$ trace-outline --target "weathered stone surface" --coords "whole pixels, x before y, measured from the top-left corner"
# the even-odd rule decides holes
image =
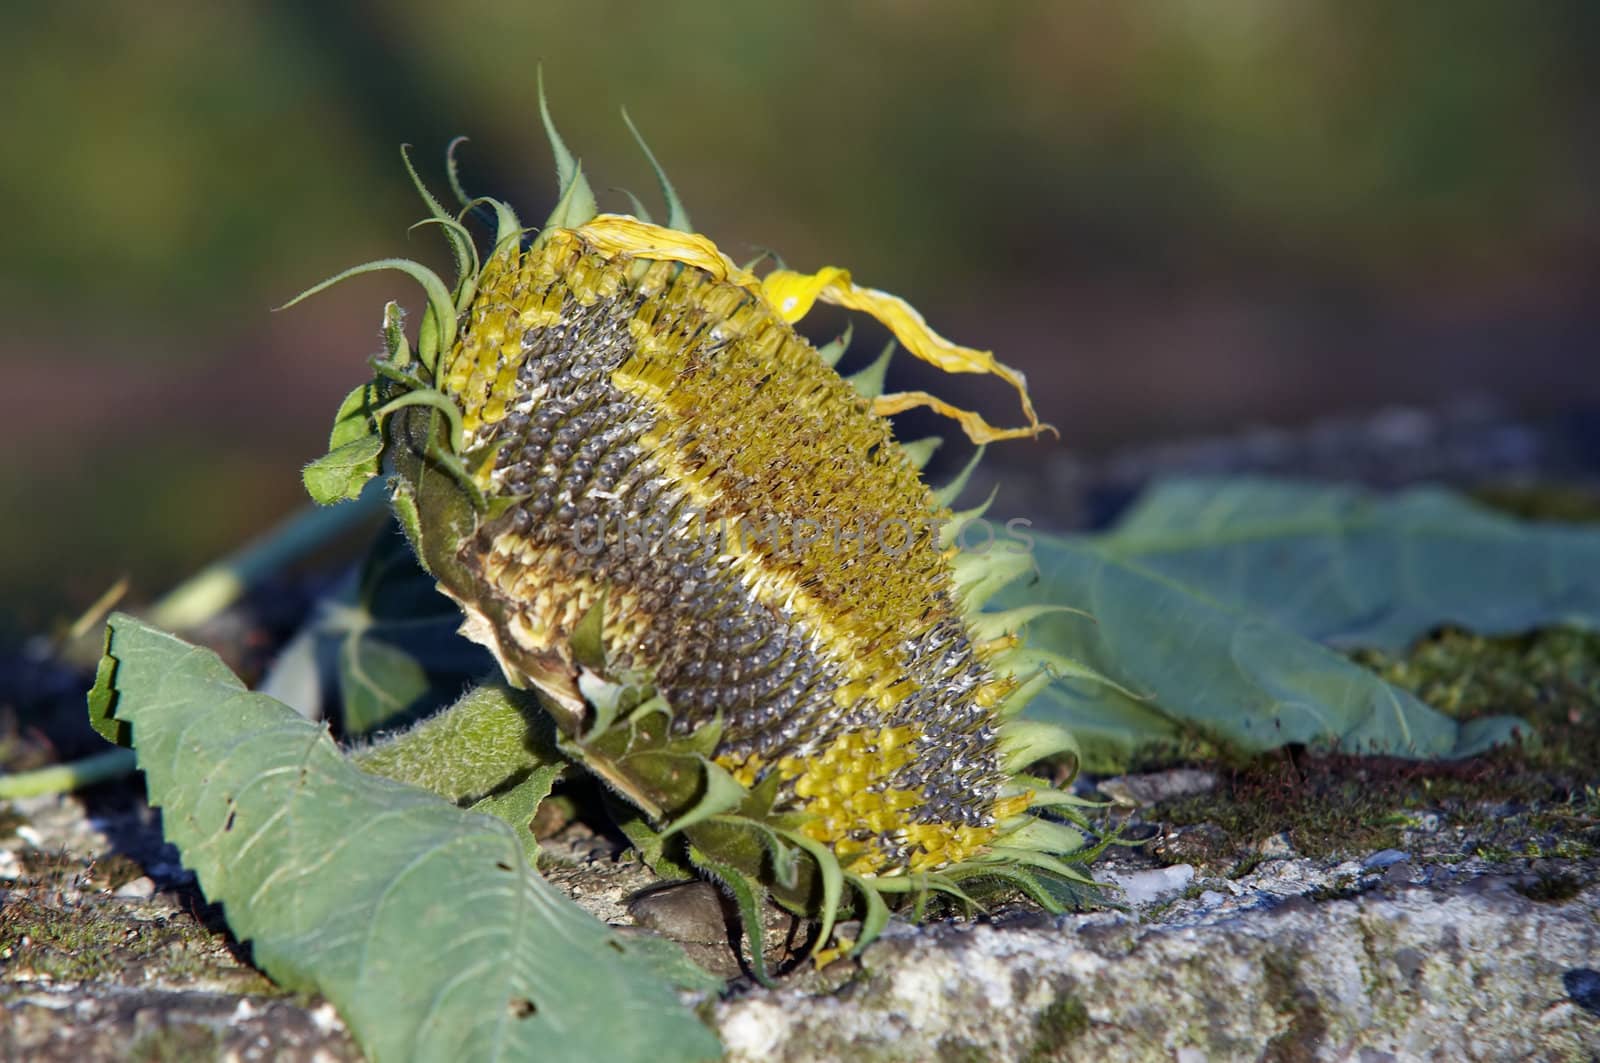
[[[1053,919],[1028,909],[1003,909],[981,924],[895,925],[860,961],[792,974],[778,991],[741,986],[710,1010],[734,1060],[1361,1059],[1592,1059],[1600,1050],[1600,865],[1593,859],[1437,860],[1395,849],[1336,859],[1263,858],[1237,878],[1226,877],[1230,859],[1192,869],[1153,866],[1150,854],[1138,850],[1108,857],[1103,875],[1163,887],[1125,895],[1129,909]],[[248,965],[248,950],[232,942],[159,835],[159,820],[124,793],[110,798],[46,797],[14,804],[11,824],[0,828],[0,1058],[67,1060],[129,1058],[342,1060],[359,1053],[327,1004],[282,995]],[[545,845],[562,864],[549,873],[600,918],[688,940],[694,959],[723,976],[737,973],[729,932],[719,941],[712,925],[717,897],[701,884],[637,895],[652,878],[610,838],[575,824]],[[40,925],[65,933],[107,928],[84,955],[68,957],[28,937]],[[1406,846],[1421,854],[1428,838],[1417,835]]]
[[[733,1060],[1306,1059],[1590,1059],[1600,1048],[1600,1019],[1566,988],[1600,953],[1600,883],[1589,865],[1589,886],[1563,904],[1542,903],[1523,894],[1530,877],[1492,873],[1459,879],[1444,887],[1378,884],[1348,899],[1283,898],[1271,887],[1315,878],[1310,869],[1287,867],[1219,902],[1204,895],[1166,910],[1152,923],[1116,913],[1069,917],[1053,927],[940,926],[918,930],[898,927],[862,957],[862,974],[833,995],[811,996],[799,991],[755,992],[719,1005],[715,1016]]]
[[[1217,776],[1213,772],[1190,768],[1180,768],[1166,771],[1114,777],[1100,781],[1096,786],[1099,792],[1119,804],[1132,807],[1147,807],[1172,798],[1190,796],[1207,792],[1217,787]]]

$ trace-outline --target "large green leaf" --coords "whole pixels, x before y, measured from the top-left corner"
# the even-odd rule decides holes
[[[1600,624],[1600,534],[1581,528],[1531,525],[1494,514],[1446,492],[1421,489],[1385,499],[1355,489],[1259,480],[1177,481],[1154,489],[1113,531],[1100,536],[1034,537],[1041,581],[1007,594],[1006,604],[1051,600],[1083,608],[1092,620],[1066,613],[1042,617],[1029,625],[1029,642],[1082,661],[1146,698],[1138,701],[1104,685],[1057,682],[1028,707],[1028,715],[1066,725],[1078,737],[1092,770],[1121,770],[1137,754],[1174,753],[1195,736],[1247,753],[1301,742],[1344,751],[1433,758],[1470,756],[1512,736],[1519,722],[1504,716],[1457,723],[1321,645],[1399,648],[1435,627],[1451,623],[1491,634],[1555,623]]]
[[[1085,766],[1094,771],[1122,770],[1136,754],[1178,753],[1187,738],[1200,737],[1240,752],[1258,752],[1291,743],[1307,743],[1347,752],[1435,758],[1467,757],[1509,737],[1518,721],[1502,717],[1460,725],[1346,658],[1253,612],[1225,604],[1137,564],[1111,557],[1090,540],[1037,537],[1036,554],[1045,577],[1028,595],[1072,603],[1093,616],[1050,615],[1031,622],[1028,641],[1074,658],[1145,697],[1138,701],[1104,684],[1059,680],[1030,704],[1025,715],[1065,725],[1079,741]]]
[[[269,697],[247,691],[215,655],[118,613],[112,618],[101,694],[114,693],[114,717],[129,726],[151,802],[162,808],[164,828],[210,900],[222,903],[233,933],[252,942],[254,961],[283,986],[321,992],[332,1001],[365,1049],[375,1060],[512,1059],[677,1060],[716,1058],[719,1044],[660,977],[660,957],[642,955],[530,870],[518,837],[501,821],[463,811],[425,791],[365,774],[348,762],[325,731]]]
[[[343,736],[355,737],[408,724],[451,702],[471,682],[495,670],[493,658],[481,647],[460,636],[461,609],[436,589],[434,579],[422,570],[399,528],[391,522],[377,536],[356,575],[319,605],[314,616],[279,656],[262,688],[315,718],[336,690]]]
[[[1492,636],[1560,623],[1600,627],[1600,531],[1588,527],[1536,524],[1503,516],[1446,490],[1422,487],[1387,497],[1356,488],[1251,478],[1175,480],[1150,490],[1098,546],[1110,557],[1132,561],[1225,603],[1254,609],[1292,631],[1327,644],[1398,651],[1435,627],[1448,623]]]

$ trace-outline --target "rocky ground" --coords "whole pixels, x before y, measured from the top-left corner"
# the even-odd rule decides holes
[[[1109,851],[1096,872],[1118,887],[1119,906],[1052,918],[1022,904],[1004,905],[975,919],[941,918],[919,928],[897,923],[857,960],[791,970],[774,990],[754,985],[729,943],[736,934],[726,902],[706,884],[663,886],[571,799],[547,816],[546,873],[602,920],[677,939],[701,965],[731,980],[729,992],[706,1008],[734,1060],[1360,1059],[1600,1059],[1600,639],[1568,631],[1493,642],[1445,633],[1403,659],[1366,661],[1438,703],[1524,713],[1540,723],[1541,743],[1454,765],[1314,756],[1298,749],[1239,763],[1198,757],[1189,766],[1078,784],[1110,804],[1098,818],[1141,844]],[[0,1059],[357,1059],[361,1055],[330,1006],[281,992],[256,971],[165,842],[135,780],[0,804]],[[94,750],[81,730],[81,673],[21,653],[0,663],[0,767],[13,770]],[[1467,459],[1523,460],[1532,446],[1503,425]],[[246,623],[227,634],[235,665],[261,655],[274,641]],[[1430,455],[1454,428],[1400,419],[1387,429],[1405,446],[1430,429]],[[793,928],[773,912],[768,940],[782,943]],[[1084,489],[1072,505],[1093,508],[1102,496]],[[1109,491],[1122,481],[1102,473],[1093,481]],[[1177,459],[1149,454],[1119,467]]]
[[[601,919],[678,939],[702,965],[734,979],[734,991],[715,1006],[714,1018],[732,1059],[1042,1060],[1094,1055],[1118,1059],[1592,1059],[1600,1049],[1600,860],[1583,836],[1600,843],[1600,794],[1569,808],[1574,832],[1552,845],[1537,808],[1490,808],[1483,817],[1441,809],[1398,815],[1391,847],[1307,856],[1282,832],[1251,843],[1205,823],[1160,830],[1141,848],[1112,853],[1098,870],[1121,889],[1122,908],[1052,918],[1021,905],[1005,906],[975,921],[941,920],[920,928],[897,924],[857,961],[789,974],[776,991],[758,988],[739,972],[726,905],[713,888],[697,884],[662,887],[612,839],[573,822],[550,839],[551,875]],[[283,994],[257,972],[160,837],[159,822],[126,783],[83,794],[13,801],[0,828],[0,1057],[11,1059],[356,1059],[360,1054],[328,1004]],[[1225,781],[1193,770],[1107,780],[1101,794],[1127,802],[1217,796]],[[1135,829],[1162,806],[1123,806],[1117,814]]]

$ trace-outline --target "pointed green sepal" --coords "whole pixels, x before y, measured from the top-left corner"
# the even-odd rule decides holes
[[[687,233],[694,232],[689,216],[667,175],[625,108],[622,108],[622,118],[649,162],[658,180],[663,197],[668,209],[666,227]]]
[[[619,191],[628,198],[635,218],[648,224],[654,224],[652,216],[637,195],[628,189],[622,188],[613,191]]]
[[[1080,852],[1086,847],[1086,837],[1073,827],[1033,815],[1024,826],[1008,833],[1001,839],[1001,843],[1008,848],[1029,849],[1055,855],[1068,855]]]
[[[1015,773],[1043,759],[1063,753],[1078,755],[1078,744],[1071,734],[1059,726],[1041,721],[1027,720],[1011,720],[1001,724],[999,750],[1004,769],[1009,773]]]
[[[988,858],[997,863],[1012,862],[1044,870],[1065,879],[1091,885],[1098,885],[1094,879],[1078,867],[1051,854],[1031,849],[997,845],[992,848]]]
[[[385,304],[382,329],[387,359],[393,368],[402,369],[407,366],[411,358],[410,346],[404,332],[404,310],[397,301],[391,300]]]
[[[951,518],[940,526],[940,546],[959,545],[962,532],[970,525],[984,516],[995,500],[998,490],[997,484],[983,503],[966,510],[957,511],[952,514]]]
[[[433,350],[448,349],[454,342],[457,320],[452,295],[438,275],[420,264],[408,259],[388,258],[368,262],[345,270],[300,293],[277,309],[286,309],[347,279],[363,274],[392,270],[404,273],[422,286],[427,296],[429,312],[434,316],[431,327],[426,315],[421,331],[423,335],[419,343],[419,351],[426,350],[430,339]],[[431,372],[434,364],[425,357],[424,362]]]
[[[849,954],[852,958],[859,956],[861,952],[880,936],[889,923],[890,912],[874,882],[848,873],[844,877],[861,897],[865,906],[865,911],[861,924],[861,931]]]
[[[443,225],[455,260],[457,271],[457,311],[463,313],[471,295],[465,299],[459,298],[472,284],[478,273],[477,252],[472,237],[456,218],[447,213],[422,180],[409,156],[410,145],[402,145],[400,150],[405,168],[414,186],[432,216],[417,225],[438,223]]]
[[[1008,677],[1022,680],[1025,685],[1042,675],[1050,681],[1075,680],[1106,686],[1133,700],[1143,702],[1151,700],[1151,695],[1130,689],[1084,663],[1058,653],[1040,648],[1020,647],[1005,651],[994,658],[991,663],[997,672]]]
[[[704,784],[701,796],[693,806],[664,829],[660,836],[667,838],[699,823],[737,808],[746,797],[746,790],[728,771],[709,759],[701,758]]]
[[[862,397],[869,399],[877,398],[884,392],[887,369],[891,359],[897,348],[896,340],[891,339],[877,358],[865,368],[844,378]]]
[[[980,642],[1020,633],[1029,622],[1041,616],[1064,613],[1080,615],[1092,622],[1092,616],[1086,611],[1065,605],[1035,604],[994,612],[981,612],[969,618],[971,630]]]
[[[583,742],[590,742],[609,731],[619,716],[632,711],[643,699],[645,693],[632,685],[610,681],[586,666],[580,671],[577,681],[578,688],[584,699],[593,710],[593,718],[583,734]]]
[[[452,455],[459,455],[464,448],[464,432],[462,416],[459,407],[444,393],[432,388],[412,390],[391,400],[375,412],[380,418],[406,406],[428,406],[444,414],[449,424],[448,439]]]
[[[844,332],[818,350],[818,354],[825,364],[832,367],[837,365],[849,348],[853,335],[853,323],[847,322]]]
[[[784,839],[797,846],[811,857],[817,868],[822,884],[821,908],[819,913],[820,927],[809,953],[814,954],[826,945],[831,936],[842,898],[844,879],[842,869],[836,856],[829,847],[799,831],[779,830],[780,834]]]
[[[606,658],[603,635],[607,594],[603,588],[595,601],[579,620],[572,630],[570,645],[575,662],[603,675],[606,671]]]
[[[558,133],[550,113],[540,67],[537,74],[540,113],[547,137],[556,163],[558,186],[561,190],[561,200],[546,222],[546,227],[575,228],[593,219],[598,212],[594,194],[582,171],[581,163],[574,157]]]
[[[942,444],[942,437],[933,436],[901,444],[902,449],[906,452],[914,468],[920,471],[925,467]]]
[[[1024,550],[994,548],[979,552],[969,551],[958,554],[951,565],[956,592],[968,616],[972,616],[999,592],[1023,576],[1035,571],[1034,558]]]
[[[716,861],[691,844],[689,851],[691,862],[699,869],[723,885],[733,896],[739,911],[745,939],[751,956],[751,972],[758,982],[768,988],[776,988],[766,966],[761,909],[766,893],[759,881],[733,865]]]
[[[512,207],[503,201],[489,197],[481,197],[470,204],[474,208],[486,204],[494,211],[496,219],[496,235],[491,257],[501,253],[520,240],[527,231]]]
[[[466,193],[460,178],[459,163],[457,156],[457,150],[461,145],[469,142],[469,137],[458,135],[449,142],[446,151],[446,170],[448,183],[460,206],[465,209],[471,208],[474,204],[472,199]]]
[[[949,483],[934,491],[935,500],[942,507],[947,508],[952,506],[966,486],[985,453],[986,447],[980,444],[972,457],[960,473]]]
[[[556,207],[547,218],[544,227],[573,229],[582,226],[597,216],[598,209],[595,197],[580,166],[575,179],[565,187],[561,198]]]

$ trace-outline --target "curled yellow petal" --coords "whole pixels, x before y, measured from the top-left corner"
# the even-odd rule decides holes
[[[806,314],[817,300],[864,312],[886,325],[905,348],[916,357],[950,373],[983,373],[997,375],[1016,389],[1028,421],[1028,428],[1004,431],[984,426],[985,438],[974,434],[976,415],[957,418],[975,442],[1033,436],[1054,428],[1040,423],[1021,373],[997,361],[991,352],[965,347],[947,340],[931,329],[918,311],[902,299],[884,291],[854,285],[847,270],[830,266],[809,275],[781,269],[770,272],[762,281],[762,292],[779,315],[792,324]],[[952,417],[954,408],[924,395],[927,400],[914,405],[929,405]]]
[[[719,280],[729,281],[758,295],[762,294],[761,282],[753,274],[737,265],[706,236],[696,233],[688,233],[645,222],[627,215],[600,214],[576,230],[585,241],[598,250],[611,254],[626,254],[645,259],[675,261],[703,270]]]
[[[981,444],[1008,439],[1032,437],[1044,431],[1059,434],[1053,426],[1034,421],[1034,425],[1007,429],[997,428],[989,424],[976,412],[960,409],[926,392],[914,391],[884,394],[872,401],[872,412],[881,416],[887,416],[920,407],[927,407],[958,422],[968,437],[975,443]]]
[[[770,306],[787,322],[792,324],[808,314],[819,295],[827,288],[834,285],[850,286],[850,276],[847,270],[830,266],[810,275],[783,269],[772,270],[761,280],[762,292]]]

